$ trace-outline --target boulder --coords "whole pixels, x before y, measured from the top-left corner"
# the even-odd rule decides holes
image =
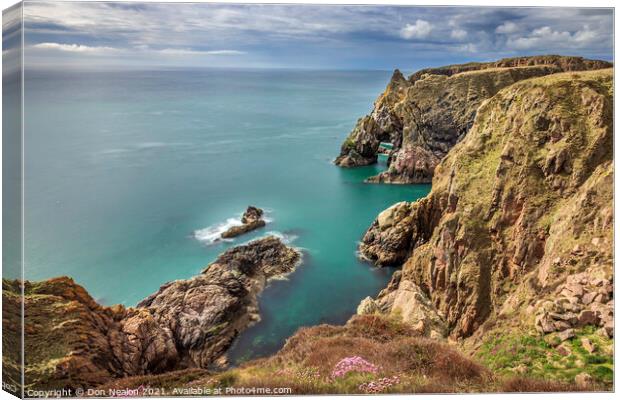
[[[598,294],[597,292],[589,292],[585,294],[582,299],[583,304],[588,305],[593,302]]]
[[[368,296],[360,302],[359,306],[357,308],[357,312],[355,312],[359,315],[364,315],[377,313],[379,310],[379,308],[375,300],[374,300],[369,296]]]
[[[569,346],[565,344],[560,344],[556,349],[560,355],[564,356],[568,356],[572,354],[572,353]]]
[[[538,331],[543,334],[547,334],[555,331],[556,330],[553,319],[547,313],[543,313],[536,316],[535,325]]]
[[[591,354],[595,352],[596,348],[594,344],[593,344],[591,340],[585,337],[582,337],[581,340],[581,344],[584,349],[589,353]]]
[[[581,327],[588,325],[597,325],[599,321],[599,317],[596,314],[596,313],[590,310],[584,310],[579,313],[577,324],[577,325]]]
[[[360,245],[360,253],[365,257],[371,260],[378,266],[396,265],[404,260],[410,248],[413,229],[411,224],[412,216],[412,207],[410,203],[406,202],[401,202],[393,205],[379,214],[377,218],[365,234]]]
[[[583,372],[577,375],[576,375],[574,379],[576,384],[582,389],[588,389],[594,383],[594,379],[587,373]]]
[[[558,338],[563,342],[567,340],[571,339],[575,337],[575,334],[574,329],[567,329],[558,333]]]

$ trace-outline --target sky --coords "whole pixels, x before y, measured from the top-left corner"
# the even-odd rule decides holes
[[[150,68],[159,67],[274,68],[347,69],[368,69],[391,70],[395,68],[411,71],[426,67],[473,61],[488,61],[513,56],[543,54],[575,55],[613,61],[613,13],[611,9],[561,8],[513,8],[295,5],[255,5],[192,3],[116,3],[26,2],[24,10],[25,44],[25,61],[27,66],[36,67]]]

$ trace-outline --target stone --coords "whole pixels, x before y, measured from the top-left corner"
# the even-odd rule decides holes
[[[606,338],[611,338],[608,333],[606,329],[604,328],[600,328],[595,332],[599,335]]]
[[[582,299],[583,304],[588,305],[593,302],[596,297],[599,294],[596,292],[589,292],[585,294]]]
[[[384,229],[392,227],[396,223],[400,222],[409,211],[409,204],[406,202],[400,202],[395,204],[387,209],[383,211],[378,215],[377,220],[380,229],[384,230]]]
[[[556,331],[563,331],[568,329],[572,326],[569,322],[560,320],[561,321],[556,321],[553,323],[555,332]]]
[[[599,303],[606,303],[609,301],[609,297],[606,291],[602,289],[599,289],[599,291],[595,297],[593,301]]]
[[[588,325],[597,325],[599,320],[597,316],[594,311],[588,310],[584,310],[579,313],[577,324],[577,325],[581,327]]]
[[[544,334],[550,333],[555,331],[555,327],[552,320],[551,319],[547,314],[541,314],[537,316],[535,321],[535,325],[538,331]]]
[[[375,300],[368,296],[361,301],[357,308],[357,314],[360,315],[364,315],[378,313],[379,309]]]
[[[406,202],[401,202],[393,205],[379,214],[377,218],[364,235],[359,248],[361,254],[366,258],[373,261],[377,266],[396,265],[402,262],[407,255],[410,247],[412,236],[413,227],[411,223],[412,213],[412,207],[410,203]]]
[[[566,344],[562,344],[555,348],[560,355],[564,356],[568,356],[572,353],[569,347]]]
[[[571,339],[575,337],[575,334],[574,329],[567,329],[558,333],[558,338],[563,342],[567,340]]]
[[[607,336],[607,337],[612,338],[614,337],[614,325],[613,320],[612,322],[605,324],[603,327]]]
[[[566,289],[570,292],[576,297],[582,298],[580,297],[582,297],[584,293],[583,286],[582,286],[579,284],[568,284],[570,285],[566,285]]]
[[[577,315],[571,312],[560,313],[556,313],[552,312],[548,315],[555,320],[562,321],[564,321],[571,325],[575,324],[577,321]]]
[[[445,338],[447,330],[446,323],[426,294],[421,289],[418,285],[407,279],[400,279],[399,283],[397,288],[389,292],[382,292],[377,299],[377,303],[380,309],[385,310],[394,315],[398,315],[404,322],[411,325],[415,329],[419,329],[423,330],[420,334],[430,337],[437,338]]]
[[[591,354],[595,352],[595,346],[590,339],[586,338],[587,337],[582,337],[581,340],[581,344],[582,346],[587,352]]]
[[[264,213],[265,212],[261,209],[253,206],[249,206],[246,210],[242,216],[241,222],[244,224],[248,224],[261,219]]]
[[[594,379],[587,373],[583,372],[575,376],[575,383],[582,389],[587,389],[594,383]]]

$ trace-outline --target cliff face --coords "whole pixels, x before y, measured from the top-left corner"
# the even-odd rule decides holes
[[[376,100],[372,113],[360,119],[342,146],[341,153],[335,161],[338,166],[351,167],[376,163],[380,142],[390,142],[393,146],[389,159],[389,170],[370,178],[368,182],[401,183],[413,183],[430,182],[435,168],[451,148],[465,136],[472,126],[478,107],[500,90],[522,80],[560,72],[598,69],[611,67],[611,63],[583,59],[578,57],[544,56],[503,59],[490,63],[475,63],[420,70],[407,79],[397,70],[394,74],[384,93]]]
[[[403,264],[402,273],[395,274],[393,281],[375,300],[366,299],[366,307],[388,313],[402,313],[402,306],[394,300],[400,296],[413,297],[412,291],[419,291],[431,301],[427,317],[409,319],[413,323],[442,321],[453,338],[481,337],[501,320],[505,329],[512,324],[548,333],[586,325],[603,328],[602,335],[613,335],[613,289],[613,232],[613,163],[612,159],[613,115],[612,70],[557,74],[519,82],[501,91],[479,108],[471,130],[463,140],[452,149],[436,169],[431,194],[414,204],[400,203],[381,213],[366,234],[360,247],[362,254],[379,264]]]
[[[181,368],[193,367],[206,368],[217,362],[225,362],[222,356],[239,332],[258,319],[257,295],[270,277],[291,272],[300,261],[300,254],[273,236],[227,250],[200,275],[191,279],[167,283],[135,308],[126,308],[122,306],[104,307],[96,303],[86,291],[69,278],[57,278],[37,283],[25,282],[25,386],[39,390],[59,388],[91,388],[118,377],[160,373]],[[3,302],[9,311],[19,305],[19,287],[17,282],[3,281]],[[10,318],[14,313],[4,313],[6,328],[19,327],[19,318]]]

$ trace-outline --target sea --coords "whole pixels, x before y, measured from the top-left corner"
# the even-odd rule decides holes
[[[166,282],[195,276],[227,249],[266,235],[276,235],[303,252],[303,262],[287,279],[271,281],[259,298],[261,321],[240,334],[229,354],[232,364],[275,353],[298,328],[323,323],[344,324],[365,296],[375,296],[390,280],[393,268],[375,268],[356,254],[359,241],[378,213],[396,202],[415,200],[428,194],[431,185],[390,185],[364,184],[364,179],[386,168],[385,160],[372,166],[344,170],[332,164],[341,144],[358,119],[371,111],[373,102],[389,81],[391,71],[236,70],[218,69],[168,69],[147,71],[77,70],[26,70],[24,77],[24,197],[25,279],[35,280],[69,275],[101,304],[133,306]],[[217,240],[222,231],[237,223],[249,204],[265,209],[267,226],[232,240]]]

